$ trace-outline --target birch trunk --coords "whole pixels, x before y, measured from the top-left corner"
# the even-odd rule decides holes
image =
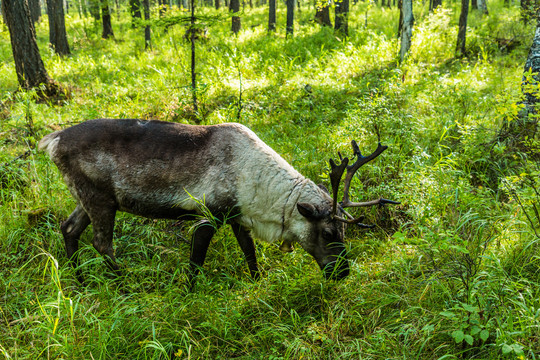
[[[414,23],[414,18],[412,8],[412,0],[403,0],[402,4],[403,22],[403,26],[401,36],[400,61],[403,62],[411,46],[412,35],[412,31]]]
[[[487,0],[477,0],[477,3],[478,9],[482,14],[487,15],[489,14],[487,6]]]

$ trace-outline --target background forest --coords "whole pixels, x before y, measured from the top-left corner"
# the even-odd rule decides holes
[[[17,75],[7,24],[0,24],[0,356],[9,359],[456,359],[538,359],[540,351],[539,182],[537,123],[534,110],[524,116],[536,87],[533,73],[523,69],[535,34],[535,20],[522,4],[500,0],[481,1],[468,14],[465,51],[457,43],[462,2],[446,1],[432,12],[433,3],[412,1],[414,20],[410,50],[400,62],[399,8],[391,3],[350,2],[347,33],[316,22],[313,2],[297,2],[292,34],[286,35],[286,5],[277,0],[276,29],[268,32],[268,5],[247,1],[232,19],[227,8],[198,2],[192,19],[187,8],[149,3],[149,20],[132,20],[129,3],[117,0],[106,13],[91,11],[92,2],[70,2],[64,19],[70,55],[59,55],[59,46],[51,47],[46,13],[34,24],[37,43],[47,74],[62,89],[53,95],[45,87],[23,86]],[[115,231],[116,256],[126,273],[119,283],[91,244],[91,228],[81,237],[81,267],[88,283],[81,287],[67,263],[59,225],[74,209],[74,202],[53,163],[35,145],[46,133],[90,119],[103,117],[155,119],[187,123],[213,124],[232,121],[244,123],[304,175],[328,186],[328,158],[350,154],[350,140],[355,139],[366,154],[374,150],[379,139],[390,148],[374,162],[360,169],[351,186],[351,198],[366,201],[380,196],[401,201],[401,205],[358,210],[375,229],[348,228],[346,241],[352,272],[343,282],[325,281],[313,258],[299,247],[292,253],[281,253],[278,244],[256,243],[262,278],[252,282],[242,254],[230,229],[222,227],[212,242],[203,271],[193,292],[184,291],[190,251],[191,224],[150,220],[118,213]],[[114,34],[104,34],[103,15],[108,15]],[[195,53],[195,88],[192,76],[192,49]],[[333,4],[328,19],[335,25]]]

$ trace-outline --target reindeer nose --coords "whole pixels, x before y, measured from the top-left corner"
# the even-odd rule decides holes
[[[346,259],[341,258],[337,261],[332,262],[327,264],[324,268],[324,275],[326,279],[333,280],[341,280],[349,275],[350,270],[349,269],[349,265]]]

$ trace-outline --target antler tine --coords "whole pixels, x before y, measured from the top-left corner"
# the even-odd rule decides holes
[[[369,225],[361,223],[361,222],[364,218],[364,216],[361,216],[357,218],[352,217],[351,215],[344,211],[348,219],[337,216],[334,216],[334,220],[335,219],[341,222],[349,224],[354,224],[360,226],[358,227],[367,228],[372,228],[375,226],[373,225]]]
[[[341,181],[342,176],[344,172],[347,167],[349,160],[346,156],[344,159],[338,151],[338,154],[341,160],[340,164],[337,166],[333,159],[329,160],[331,170],[330,173],[330,180],[333,196],[332,216],[335,216],[337,213],[337,200],[339,188],[339,185]]]
[[[371,154],[367,156],[362,156],[356,141],[352,140],[351,145],[353,149],[354,154],[357,158],[354,164],[346,167],[347,172],[345,178],[344,185],[344,189],[343,200],[341,203],[342,207],[350,207],[355,206],[349,200],[349,192],[350,184],[354,175],[359,168],[370,161],[374,159],[378,156],[388,148],[388,146],[384,146],[379,142],[376,150]],[[367,205],[360,205],[363,206],[369,206]]]

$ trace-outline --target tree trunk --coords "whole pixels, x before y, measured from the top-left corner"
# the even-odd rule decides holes
[[[112,27],[110,10],[109,5],[109,0],[101,0],[101,14],[103,26],[102,39],[106,39],[114,37],[114,35]]]
[[[477,0],[477,3],[478,9],[483,15],[487,15],[489,14],[487,6],[487,0]]]
[[[332,24],[330,18],[330,13],[329,9],[331,4],[329,2],[325,2],[322,4],[316,4],[316,8],[315,21],[320,24],[324,26],[330,26],[331,28]]]
[[[286,28],[286,36],[293,36],[294,32],[294,6],[295,0],[286,0],[287,13]]]
[[[398,27],[397,38],[400,39],[402,35],[403,25],[403,0],[399,0],[398,2],[398,6],[400,10],[400,13]],[[430,7],[432,3],[430,0]]]
[[[442,0],[432,0],[431,5],[430,11],[432,11],[437,8],[437,7],[442,6]]]
[[[150,25],[147,24],[145,27],[145,50],[151,49],[151,32]],[[149,21],[150,19],[150,7],[149,0],[143,0],[143,5],[144,17],[145,21]]]
[[[404,61],[405,57],[409,50],[411,45],[412,35],[412,31],[414,23],[414,19],[412,5],[412,0],[402,0],[403,25],[401,39],[400,62]]]
[[[192,98],[193,104],[194,114],[197,115],[198,111],[197,90],[196,75],[196,58],[195,37],[196,33],[195,24],[195,0],[191,0],[191,7],[190,30],[191,56],[191,69],[192,91]],[[198,117],[196,117],[196,122],[199,122]]]
[[[466,53],[466,36],[467,22],[469,6],[469,0],[461,0],[461,12],[459,20],[459,25],[457,41],[456,48],[456,56],[464,56]]]
[[[162,18],[165,13],[166,9],[166,4],[167,4],[165,0],[158,0],[158,10],[159,18]]]
[[[47,9],[49,21],[49,40],[52,47],[58,55],[69,55],[70,51],[68,42],[67,37],[65,25],[65,18],[63,4],[63,0],[47,0]]]
[[[215,0],[215,9],[218,10],[220,9],[221,3],[220,5],[220,0]]]
[[[335,30],[340,33],[347,36],[348,34],[348,20],[349,4],[349,0],[341,0],[335,3]]]
[[[132,27],[135,27],[136,19],[142,19],[141,8],[141,0],[129,0],[130,10],[132,18]]]
[[[2,12],[4,13],[6,22],[10,35],[11,42],[17,77],[20,86],[25,89],[37,88],[44,85],[45,89],[37,91],[41,97],[52,97],[65,96],[64,90],[55,82],[49,76],[45,68],[37,45],[35,29],[32,21],[28,4],[26,0],[1,0]]]
[[[41,11],[40,0],[30,0],[28,1],[31,15],[32,21],[35,23],[39,21],[41,16]]]
[[[98,21],[101,19],[100,8],[100,0],[89,0],[89,10],[93,18],[97,21]]]
[[[238,0],[231,0],[229,10],[234,13],[233,14],[232,19],[231,29],[233,33],[237,34],[241,28],[241,20],[239,16],[236,15],[239,13],[240,7],[240,1]]]
[[[536,14],[536,20],[537,24],[535,34],[533,40],[524,68],[524,73],[522,79],[522,91],[524,98],[520,104],[522,107],[516,118],[505,119],[498,135],[497,141],[504,143],[509,150],[516,149],[527,152],[538,160],[538,151],[534,149],[534,144],[531,148],[529,141],[537,136],[538,132],[538,107],[540,104],[538,89],[538,85],[540,81],[540,14]],[[500,160],[499,155],[492,162]],[[498,181],[494,181],[495,185]]]
[[[471,0],[471,6],[472,10],[477,10],[478,8],[477,0]]]
[[[528,113],[536,113],[536,105],[540,102],[538,96],[537,85],[540,81],[540,15],[538,15],[536,29],[532,44],[524,68],[524,74],[522,80],[522,91],[525,96],[524,103],[528,109]],[[528,76],[529,73],[535,74],[531,76]]]
[[[269,32],[277,30],[276,29],[276,0],[269,0],[269,11],[268,30]]]

